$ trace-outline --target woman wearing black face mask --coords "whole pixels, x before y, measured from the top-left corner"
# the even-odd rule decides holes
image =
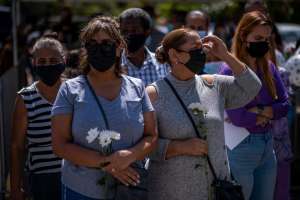
[[[248,64],[251,68],[258,76],[263,83],[262,88],[256,98],[243,107],[227,111],[229,118],[233,125],[246,129],[251,134],[233,149],[228,151],[229,158],[229,162],[233,175],[242,186],[246,199],[257,200],[272,200],[276,181],[276,161],[273,149],[273,139],[271,133],[271,120],[277,120],[287,115],[288,107],[288,96],[279,74],[274,64],[270,62],[269,55],[270,44],[269,40],[271,36],[272,28],[272,24],[270,20],[260,12],[252,12],[244,14],[237,27],[233,41],[232,51],[235,56],[244,62]],[[220,74],[232,75],[232,70],[227,66],[223,66]]]
[[[162,41],[162,45],[156,52],[157,59],[162,62],[168,62],[171,67],[171,72],[164,80],[160,80],[146,87],[155,109],[158,123],[158,129],[159,137],[157,149],[153,155],[149,171],[149,199],[163,200],[166,199],[187,199],[191,200],[208,199],[213,199],[211,185],[213,180],[212,173],[204,156],[208,155],[215,169],[217,177],[221,178],[230,177],[224,138],[223,115],[225,108],[232,108],[244,105],[256,95],[260,88],[260,82],[254,73],[249,69],[240,61],[230,54],[227,50],[224,43],[218,38],[214,36],[208,36],[201,41],[198,33],[189,29],[177,29],[167,34]],[[197,75],[203,68],[205,61],[205,54],[203,48],[207,52],[212,54],[227,63],[235,73],[235,77],[227,77],[215,75]],[[184,109],[185,107],[195,124],[196,128],[193,127],[192,123]],[[184,103],[183,107],[179,99]],[[177,92],[179,98],[175,97]]]
[[[144,191],[139,189],[144,183],[141,172],[144,172],[144,158],[153,148],[157,137],[152,106],[141,80],[130,77],[122,74],[120,68],[120,55],[122,48],[126,46],[119,32],[117,22],[109,17],[99,17],[91,20],[84,28],[81,33],[81,39],[87,55],[82,59],[83,75],[65,82],[61,87],[52,111],[53,133],[53,144],[54,152],[64,159],[62,170],[63,196],[65,200],[124,199],[144,199]]]
[[[23,184],[25,179],[23,174],[24,170],[24,159],[27,153],[26,169],[28,169],[29,175],[29,180],[32,197],[35,200],[47,200],[60,199],[61,195],[60,173],[61,163],[61,159],[52,152],[51,135],[51,109],[61,83],[61,75],[65,68],[65,64],[63,48],[59,41],[52,38],[41,38],[35,44],[33,48],[33,66],[35,73],[41,78],[30,86],[23,89],[18,93],[14,115],[12,138],[11,157],[11,199],[19,200],[24,198]],[[24,148],[27,142],[27,149]]]

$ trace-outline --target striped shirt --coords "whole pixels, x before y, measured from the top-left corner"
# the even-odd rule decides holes
[[[156,59],[154,53],[150,52],[145,46],[146,57],[142,66],[140,67],[135,66],[127,57],[125,52],[123,51],[121,59],[121,63],[122,67],[127,73],[127,75],[133,77],[138,78],[142,80],[145,86],[146,86],[152,83],[165,77],[169,72],[169,66],[166,64],[160,64]]]
[[[19,91],[18,94],[20,94],[24,102],[27,112],[27,130],[26,134],[28,143],[27,144],[28,153],[27,157],[26,166],[31,172],[36,174],[49,173],[55,173],[60,172],[61,164],[61,159],[56,156],[53,152],[52,148],[51,127],[51,114],[52,104],[50,103],[44,98],[41,95],[38,91],[36,85],[37,81],[30,86]]]

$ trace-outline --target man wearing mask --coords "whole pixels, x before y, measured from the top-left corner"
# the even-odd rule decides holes
[[[210,22],[209,16],[205,13],[199,10],[193,10],[188,13],[186,17],[185,27],[192,29],[198,32],[201,38],[202,38],[208,35],[208,31]]]
[[[207,36],[208,34],[209,27],[210,23],[210,17],[205,13],[199,10],[194,10],[192,11],[191,11],[187,14],[185,23],[185,27],[197,31],[200,36],[201,39]],[[216,74],[219,70],[220,67],[223,62],[220,61],[212,55],[208,54],[206,58],[206,62],[204,67],[202,71],[198,72],[201,74]]]
[[[151,32],[152,20],[148,13],[143,10],[139,8],[131,8],[122,12],[119,17],[120,25],[120,29],[123,36],[126,42],[127,46],[127,50],[123,52],[122,56],[121,61],[122,68],[126,71],[128,75],[134,77],[139,78],[143,81],[146,86],[162,78],[167,74],[169,70],[167,65],[163,65],[158,63],[153,53],[149,51],[145,44],[147,38]]]

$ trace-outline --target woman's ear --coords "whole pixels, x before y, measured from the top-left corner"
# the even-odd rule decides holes
[[[170,50],[169,48],[168,54],[170,61],[175,63],[179,61],[178,60],[176,53],[176,50],[172,48]]]
[[[244,31],[241,31],[239,34],[239,39],[243,42],[245,42],[246,39]]]

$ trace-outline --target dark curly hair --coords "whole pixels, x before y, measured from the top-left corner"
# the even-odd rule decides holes
[[[105,32],[107,34],[115,41],[117,46],[121,44],[126,48],[126,44],[120,33],[119,29],[119,25],[116,20],[110,17],[104,16],[100,16],[94,18],[89,21],[87,25],[83,28],[80,34],[80,39],[83,47],[92,39],[94,35],[101,31]],[[80,67],[81,71],[83,74],[87,74],[90,70],[90,66],[87,60],[87,54],[85,50],[84,52],[81,56],[80,61]],[[116,58],[115,68],[115,72],[118,77],[122,72],[120,64],[120,58]]]

